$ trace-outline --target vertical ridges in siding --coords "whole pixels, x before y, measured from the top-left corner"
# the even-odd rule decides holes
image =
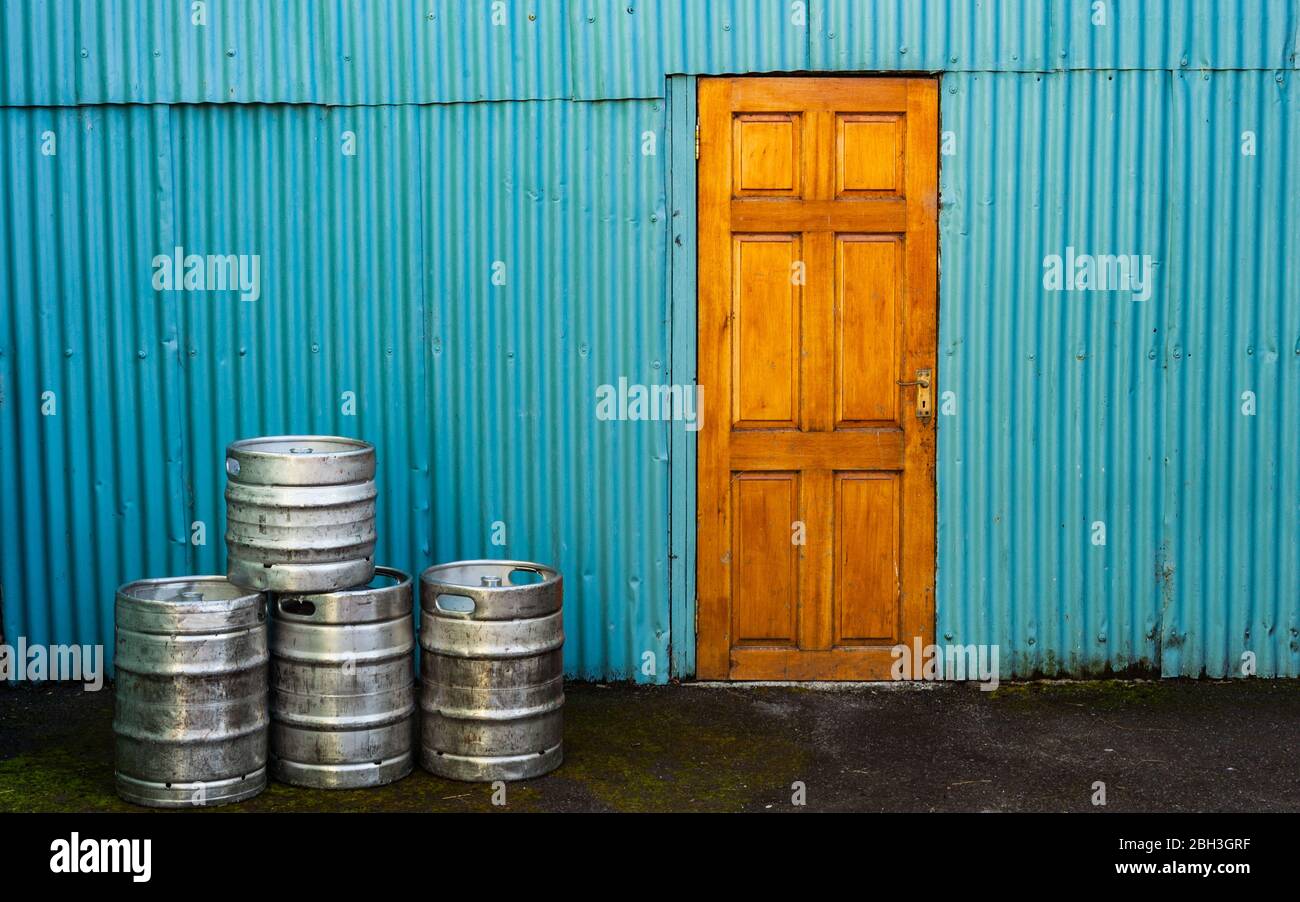
[[[1162,294],[1137,304],[1123,293],[1046,292],[1042,284],[1044,258],[1073,246],[1078,252],[1160,254],[1161,234],[1144,206],[1161,198],[1161,135],[1144,116],[1168,99],[1159,73],[1056,75],[1052,74],[948,74],[943,79],[942,129],[956,134],[957,153],[942,160],[940,382],[957,395],[957,416],[940,416],[938,632],[947,642],[998,642],[1008,674],[1096,671],[1112,660],[1133,663],[1154,660],[1154,637],[1145,636],[1154,615],[1156,586],[1150,577],[1156,552],[1150,498],[1159,498],[1160,363],[1146,354],[1146,337],[1161,319]],[[1107,545],[1091,544],[1094,521],[1106,523]],[[1120,136],[1136,133],[1143,137],[1139,157]]]
[[[378,445],[380,562],[412,570],[428,558],[430,490],[425,420],[422,261],[415,248],[420,224],[416,110],[407,108],[190,107],[176,111],[178,238],[188,252],[260,254],[262,299],[251,303],[223,293],[181,295],[186,353],[186,397],[192,401],[186,430],[190,516],[208,525],[209,545],[193,550],[195,570],[224,569],[224,447],[237,438],[277,432],[337,433],[368,438]],[[342,155],[343,132],[356,134],[357,156]],[[344,391],[355,394],[355,417],[344,413]]]
[[[362,104],[663,97],[663,75],[823,70],[981,71],[1295,69],[1300,0],[1107,0],[1104,24],[1094,24],[1091,0],[806,0],[800,26],[792,0],[563,0],[466,3],[462,0],[285,0],[275,3],[209,2],[207,25],[192,25],[190,4],[159,0],[0,0],[0,105],[66,105],[90,103],[275,103]]]
[[[193,25],[191,3],[165,0],[1,0],[0,11],[0,105],[60,105],[114,103],[254,103],[385,104],[569,97],[569,3],[511,1],[502,6],[503,21],[495,25],[492,4],[457,0],[282,0],[278,2],[208,2],[206,25]]]
[[[661,158],[641,156],[642,132],[654,131],[663,154],[664,105],[648,101],[616,104],[495,104],[421,109],[428,181],[424,199],[429,285],[433,312],[430,398],[435,467],[434,560],[481,556],[534,558],[559,565],[566,578],[566,670],[584,676],[635,677],[642,652],[653,651],[661,663],[654,680],[667,676],[667,476],[662,423],[597,422],[595,386],[625,377],[634,382],[661,381],[666,370],[666,229]],[[492,545],[492,523],[504,522],[507,545]],[[506,285],[492,285],[492,264],[505,263]],[[480,148],[474,156],[459,152],[464,145]],[[537,147],[537,154],[520,154],[519,147]]]
[[[655,128],[666,155],[662,102],[563,103],[545,97],[663,96],[665,72],[775,71],[809,67],[944,69],[942,127],[956,131],[958,154],[942,159],[939,391],[957,391],[958,416],[939,416],[938,626],[944,640],[1001,643],[1006,669],[1021,675],[1159,663],[1166,674],[1236,674],[1243,650],[1256,651],[1260,673],[1300,675],[1300,474],[1294,412],[1300,405],[1300,230],[1289,210],[1297,184],[1296,0],[1111,2],[1105,28],[1090,25],[1088,1],[879,0],[855,23],[847,0],[810,0],[806,33],[789,28],[786,0],[651,0],[636,4],[507,4],[507,25],[492,26],[486,2],[211,4],[206,31],[188,24],[188,5],[6,0],[0,20],[0,104],[203,101],[211,106],[0,108],[0,205],[0,518],[0,560],[6,628],[33,641],[111,641],[111,588],[129,577],[222,569],[222,448],[232,438],[271,430],[336,431],[372,437],[381,448],[381,554],[400,567],[477,554],[533,556],[561,565],[568,581],[571,674],[633,677],[644,650],[666,658],[668,430],[662,423],[596,423],[592,414],[598,383],[665,381],[669,216],[662,160],[639,155],[640,132]],[[1153,299],[1042,292],[1041,259],[1066,248],[1153,254],[1159,263]],[[248,306],[226,295],[153,292],[149,260],[179,243],[194,253],[262,253],[263,300]],[[59,157],[39,156],[39,133],[49,126],[59,134]],[[512,261],[506,290],[487,283],[496,258]],[[40,391],[58,392],[59,418],[39,416]],[[358,391],[358,418],[339,414],[342,390]],[[1241,157],[1242,129],[1259,133],[1259,156]],[[207,546],[188,546],[190,520],[208,524]],[[358,132],[358,157],[338,152],[343,128]],[[411,103],[504,99],[541,101],[412,107]],[[489,544],[491,520],[507,521],[507,547]],[[1107,522],[1105,549],[1087,541],[1093,519]],[[1257,416],[1239,414],[1244,389],[1257,392]],[[314,106],[228,105],[262,100]]]
[[[174,312],[164,306],[136,302],[151,295],[149,261],[159,241],[163,148],[167,141],[166,121],[158,109],[140,106],[128,110],[10,109],[1,116],[9,163],[4,169],[5,221],[14,224],[3,260],[4,314],[0,331],[0,422],[4,422],[0,484],[4,522],[0,567],[5,583],[6,622],[13,637],[23,636],[32,643],[79,641],[112,644],[112,595],[102,590],[106,580],[183,568],[179,436],[175,413],[177,350]],[[43,132],[56,134],[57,155],[40,154]],[[42,416],[42,394],[54,392],[55,415]]]
[[[1239,676],[1244,652],[1254,652],[1260,673],[1300,675],[1300,579],[1295,548],[1300,547],[1300,484],[1294,463],[1300,456],[1300,437],[1294,423],[1300,368],[1300,293],[1291,263],[1300,252],[1300,226],[1282,211],[1298,191],[1293,162],[1297,136],[1297,97],[1292,78],[1263,73],[1180,74],[1174,82],[1178,99],[1174,128],[1182,150],[1183,203],[1177,214],[1183,264],[1172,273],[1179,301],[1171,325],[1170,377],[1178,407],[1172,423],[1170,511],[1173,594],[1164,634],[1166,675]],[[1242,131],[1256,133],[1257,155],[1242,155]],[[1254,392],[1255,415],[1243,415],[1243,392]]]
[[[1300,671],[1296,634],[1300,597],[1295,550],[1300,544],[1297,432],[1291,422],[1300,362],[1300,302],[1288,263],[1300,249],[1300,230],[1277,206],[1294,194],[1296,175],[1287,162],[1297,140],[1295,89],[1273,73],[1098,73],[945,75],[942,127],[958,135],[958,154],[942,159],[940,379],[959,399],[958,417],[939,417],[939,634],[960,642],[999,641],[1009,674],[1092,672],[1135,665],[1159,666],[1166,675],[1237,675],[1243,651],[1255,651],[1260,673],[1293,675]],[[1156,261],[1152,299],[1138,304],[1121,293],[1044,292],[1041,260],[1069,246],[1096,253],[1150,253]],[[1241,156],[1241,132],[1249,126],[1259,134],[1259,156]],[[1107,545],[1093,546],[1088,532],[1094,519],[1106,523]],[[1257,392],[1257,416],[1241,416],[1242,390]]]

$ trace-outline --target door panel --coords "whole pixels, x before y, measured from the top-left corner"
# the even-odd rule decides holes
[[[837,267],[835,277],[837,424],[898,423],[896,371],[902,324],[896,297],[902,273],[902,241],[895,236],[854,236],[837,238]]]
[[[800,178],[802,167],[800,152],[800,134],[802,126],[798,116],[787,114],[752,114],[735,117],[733,139],[735,196],[797,196],[801,193]]]
[[[905,118],[894,114],[841,114],[836,116],[837,134],[837,197],[901,195],[904,182],[904,160]]]
[[[836,646],[893,643],[897,640],[898,612],[898,546],[900,510],[897,475],[890,473],[843,472],[835,474],[836,536]]]
[[[733,542],[738,564],[732,571],[734,582],[732,588],[733,634],[738,644],[795,646],[797,637],[796,609],[798,564],[788,525],[798,519],[798,475],[794,473],[742,474],[737,480],[733,493]]]
[[[916,410],[916,372],[935,369],[937,252],[937,82],[927,78],[719,78],[700,80],[699,258],[699,372],[708,411],[698,443],[698,676],[715,679],[880,679],[889,677],[896,642],[933,642],[934,520],[934,423]]]
[[[735,268],[733,280],[732,335],[732,421],[738,428],[794,426],[798,413],[801,292],[789,276],[800,255],[798,235],[740,235],[735,237]]]

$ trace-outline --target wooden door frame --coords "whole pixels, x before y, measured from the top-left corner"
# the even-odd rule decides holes
[[[667,78],[666,105],[668,152],[665,156],[670,228],[670,382],[677,384],[696,384],[698,376],[698,237],[696,131],[699,76],[673,75]],[[669,497],[670,673],[678,679],[694,679],[696,671],[697,614],[696,573],[696,500],[697,434],[674,425],[669,434]],[[933,78],[942,97],[941,75],[921,72],[859,73],[838,71],[791,73],[739,73],[732,77],[852,77]],[[937,555],[939,478],[935,470],[935,584],[931,607],[931,635],[937,637]],[[939,330],[941,272],[936,263],[936,335]],[[936,349],[936,385],[944,384],[943,359]],[[936,112],[938,123],[936,141],[942,141],[942,105]],[[938,449],[939,416],[934,417],[936,456]],[[942,154],[937,154],[939,169],[936,178],[942,177]],[[941,236],[936,235],[936,256],[940,251]]]

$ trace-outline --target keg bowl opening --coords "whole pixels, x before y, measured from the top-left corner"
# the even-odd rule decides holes
[[[391,588],[398,585],[407,580],[405,574],[394,575],[399,571],[386,571],[386,568],[376,568],[375,573],[370,582],[365,585],[364,588],[374,590]]]
[[[543,575],[537,570],[522,568],[515,568],[509,572],[509,580],[512,585],[529,585],[542,582],[544,579]]]
[[[154,602],[182,608],[189,605],[199,606],[216,601],[231,601],[258,593],[251,590],[231,583],[226,576],[183,576],[138,580],[120,586],[117,593],[123,598],[139,602]]]
[[[551,567],[527,561],[513,560],[470,560],[437,565],[427,568],[421,575],[422,582],[432,584],[440,589],[446,587],[486,588],[507,591],[511,589],[530,587],[544,587],[553,582],[558,583],[561,575]]]

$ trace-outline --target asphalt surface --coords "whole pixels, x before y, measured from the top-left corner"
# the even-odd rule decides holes
[[[303,790],[274,783],[253,801],[210,811],[1073,811],[1077,812],[1300,811],[1300,681],[1114,681],[1003,684],[995,693],[965,685],[865,686],[850,689],[569,684],[567,688],[565,764],[550,776],[506,786],[505,805],[494,805],[492,787],[441,780],[419,770],[406,779],[378,789],[334,792]],[[116,799],[113,786],[112,688],[96,693],[57,687],[0,689],[0,811],[142,811]],[[1105,806],[1092,803],[1105,783]]]

